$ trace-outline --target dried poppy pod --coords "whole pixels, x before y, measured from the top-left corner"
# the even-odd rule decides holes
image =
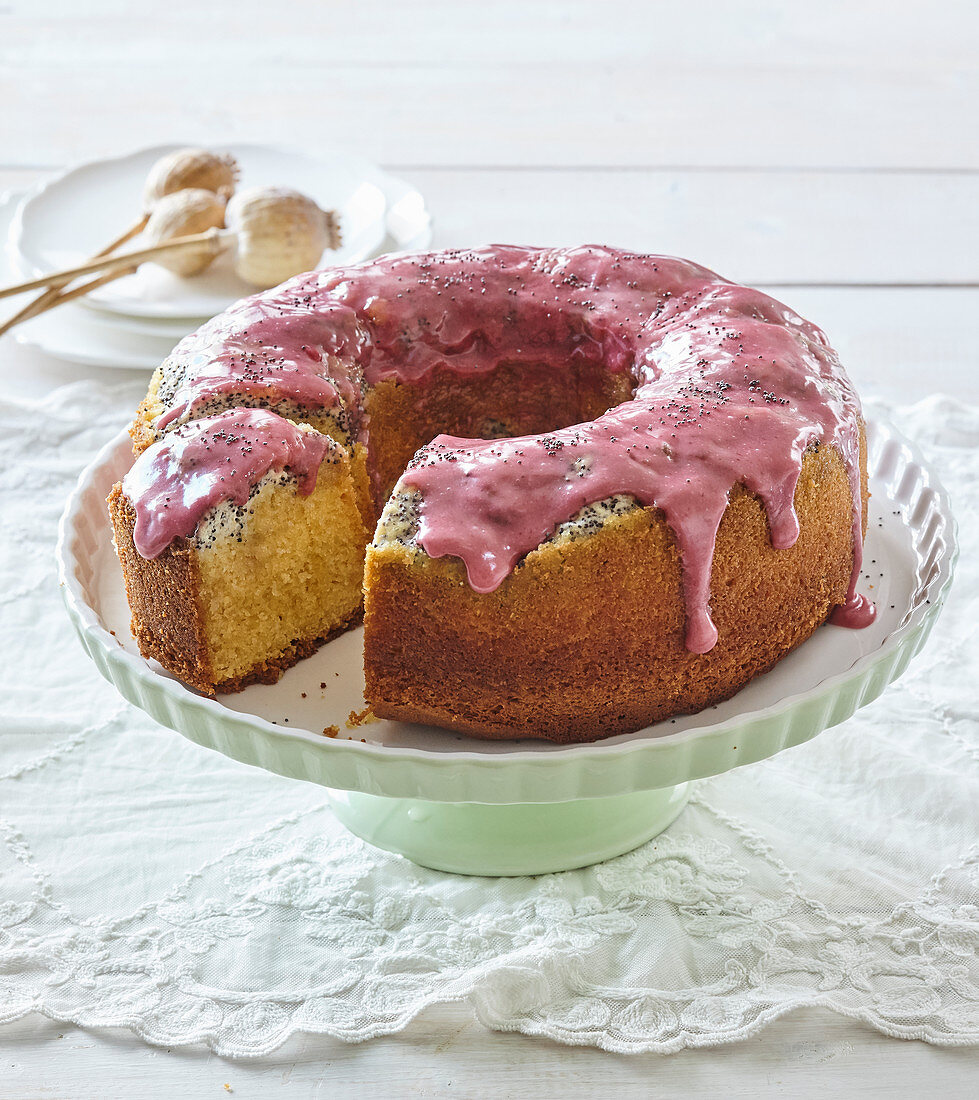
[[[216,193],[205,189],[188,188],[167,195],[156,202],[143,234],[151,246],[165,243],[173,239],[199,233],[224,225],[227,196],[224,192]],[[182,277],[188,277],[199,274],[211,264],[220,250],[212,243],[202,243],[199,247],[166,253],[153,257],[153,261]]]
[[[341,236],[336,212],[323,210],[310,198],[292,189],[273,187],[249,189],[228,201],[236,172],[235,166],[229,185],[219,185],[217,189],[184,187],[156,199],[150,212],[88,262],[0,289],[0,298],[46,287],[45,292],[0,326],[0,336],[15,324],[135,271],[143,262],[152,261],[185,278],[204,271],[222,251],[236,244],[235,270],[242,279],[261,289],[274,286],[297,274],[315,268],[324,250],[340,248]],[[146,247],[119,254],[116,249],[142,231],[146,238]],[[91,274],[98,277],[65,293],[64,288],[72,281]],[[179,176],[175,172],[169,178],[172,184]]]
[[[184,148],[162,157],[151,168],[144,187],[143,200],[144,211],[150,212],[158,201],[168,195],[188,189],[199,189],[217,193],[223,189],[227,195],[233,194],[239,175],[239,169],[236,159],[229,154],[219,154],[198,148]]]
[[[243,280],[258,288],[272,287],[297,274],[315,268],[325,249],[338,249],[341,239],[337,219],[334,211],[324,211],[313,200],[297,191],[280,187],[248,188],[235,195],[228,204],[226,215],[227,225],[237,238],[236,271]]]

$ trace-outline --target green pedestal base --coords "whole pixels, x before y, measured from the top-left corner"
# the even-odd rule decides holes
[[[657,835],[676,818],[688,800],[689,783],[674,787],[573,802],[497,805],[478,803],[445,803],[382,797],[354,792],[330,790],[330,803],[338,819],[358,837],[376,846],[400,854],[425,867],[462,874],[489,876],[535,875],[583,867],[625,853]]]

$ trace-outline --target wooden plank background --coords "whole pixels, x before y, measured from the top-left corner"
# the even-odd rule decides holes
[[[972,3],[827,0],[816,5],[759,0],[749,3],[500,0],[484,4],[429,0],[416,3],[294,2],[275,7],[262,0],[227,3],[132,3],[127,0],[9,0],[0,21],[0,100],[5,106],[6,145],[38,165],[62,164],[86,144],[86,154],[144,144],[146,137],[266,140],[359,147],[367,156],[391,165],[839,168],[979,169],[975,105],[979,88],[979,37]]]

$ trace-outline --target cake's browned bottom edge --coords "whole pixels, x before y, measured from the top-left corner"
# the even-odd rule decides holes
[[[303,659],[310,656],[325,644],[360,624],[363,619],[363,607],[355,610],[344,622],[324,635],[295,640],[290,645],[288,650],[257,665],[243,675],[227,679],[214,684],[213,692],[219,694],[235,693],[253,684],[274,684],[279,680],[283,673]]]
[[[757,677],[769,672],[786,656],[805,642],[827,621],[834,608],[830,606],[822,618],[816,620],[790,645],[737,681],[729,681],[725,686],[679,705],[672,703],[651,707],[642,707],[619,714],[610,722],[607,717],[591,723],[577,723],[570,721],[562,728],[543,728],[539,725],[528,726],[524,717],[515,715],[508,724],[502,725],[482,723],[453,712],[450,707],[425,707],[414,703],[398,704],[376,699],[371,705],[371,710],[377,718],[434,726],[486,740],[541,740],[559,744],[579,744],[592,743],[619,735],[635,733],[663,721],[702,712],[735,696]]]

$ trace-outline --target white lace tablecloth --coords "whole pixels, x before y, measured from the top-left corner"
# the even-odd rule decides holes
[[[0,1024],[34,1012],[85,1027],[125,1027],[156,1045],[202,1043],[227,1056],[269,1053],[298,1030],[360,1040],[402,1029],[428,1004],[465,1000],[484,1025],[619,1051],[669,1051],[742,1039],[793,1008],[820,1005],[892,1034],[946,1044],[979,1043],[979,563],[979,411],[939,397],[889,414],[932,457],[952,494],[964,546],[952,595],[928,645],[899,683],[845,724],[771,760],[696,784],[691,804],[667,832],[630,854],[578,872],[507,880],[459,877],[428,871],[353,839],[330,815],[322,789],[238,765],[154,724],[102,681],[76,641],[59,598],[53,554],[57,519],[76,476],[102,443],[125,423],[140,394],[131,383],[108,387],[86,382],[62,388],[41,407],[0,399]]]

